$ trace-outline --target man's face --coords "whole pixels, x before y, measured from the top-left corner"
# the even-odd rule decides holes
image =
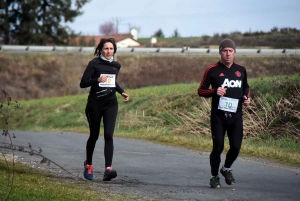
[[[222,63],[229,64],[233,63],[234,58],[235,54],[235,50],[232,48],[224,48],[220,51],[221,59]]]

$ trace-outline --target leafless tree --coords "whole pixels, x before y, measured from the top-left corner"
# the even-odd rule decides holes
[[[105,34],[103,35],[108,35],[116,33],[116,29],[114,23],[109,21],[108,22],[104,22],[106,23],[101,24],[99,29],[100,33]]]

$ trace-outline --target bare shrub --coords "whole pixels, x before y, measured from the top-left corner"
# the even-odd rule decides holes
[[[0,127],[3,128],[3,132],[1,136],[0,135],[1,142],[0,140],[0,162],[4,161],[4,166],[7,174],[2,176],[1,181],[6,183],[6,187],[2,193],[1,191],[0,200],[7,200],[10,195],[13,188],[15,171],[15,158],[13,144],[12,140],[15,136],[14,134],[10,134],[9,129],[8,131],[10,124],[10,118],[12,111],[12,110],[19,108],[19,104],[17,101],[13,102],[12,103],[12,99],[3,89],[0,98]],[[1,146],[1,144],[6,143],[8,149],[3,149],[5,148]],[[12,155],[9,159],[8,155]]]
[[[15,168],[16,162],[15,152],[20,152],[27,153],[31,156],[35,155],[41,157],[40,163],[49,165],[52,164],[58,167],[62,170],[69,175],[73,176],[75,178],[82,179],[76,175],[58,164],[54,161],[46,157],[42,154],[42,150],[39,146],[37,150],[32,147],[30,143],[28,143],[28,147],[20,146],[22,145],[17,145],[13,142],[13,138],[16,138],[15,134],[9,131],[10,124],[12,113],[16,110],[20,108],[20,105],[18,101],[12,101],[12,97],[3,89],[0,97],[0,126],[3,130],[2,135],[0,135],[0,168],[6,171],[6,175],[1,175],[0,182],[5,183],[5,187],[0,191],[0,200],[8,200],[10,196],[14,186],[14,181],[16,172]]]

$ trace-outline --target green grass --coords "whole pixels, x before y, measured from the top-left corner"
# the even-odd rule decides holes
[[[299,88],[300,86],[299,79],[300,81],[300,75],[296,75],[292,76],[283,76],[263,77],[250,80],[251,91],[255,93],[251,96],[256,95],[263,94],[272,95],[273,98],[278,99],[282,97],[287,97],[295,88]]]
[[[9,189],[9,185],[7,185],[7,181],[12,179],[12,174],[8,174],[8,169],[6,165],[3,160],[0,160],[0,172],[1,176],[0,181],[0,200],[15,201],[52,201],[56,200],[63,201],[79,201],[88,200],[92,201],[107,200],[133,200],[136,198],[132,196],[123,195],[119,195],[110,193],[105,193],[102,191],[97,191],[94,187],[93,183],[86,181],[76,181],[71,179],[67,180],[63,180],[56,177],[50,174],[43,173],[43,172],[36,169],[33,169],[19,163],[16,163],[15,168],[13,179],[13,183],[12,192],[8,193]],[[12,170],[12,163],[9,163],[9,170]]]

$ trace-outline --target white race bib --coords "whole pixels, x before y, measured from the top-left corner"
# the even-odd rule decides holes
[[[106,82],[100,82],[99,85],[101,87],[115,87],[116,79],[116,75],[114,74],[101,74],[100,77],[103,76],[107,76]]]
[[[237,110],[239,99],[230,98],[222,96],[221,95],[219,102],[218,109],[225,111],[232,112],[234,112],[234,114]]]

